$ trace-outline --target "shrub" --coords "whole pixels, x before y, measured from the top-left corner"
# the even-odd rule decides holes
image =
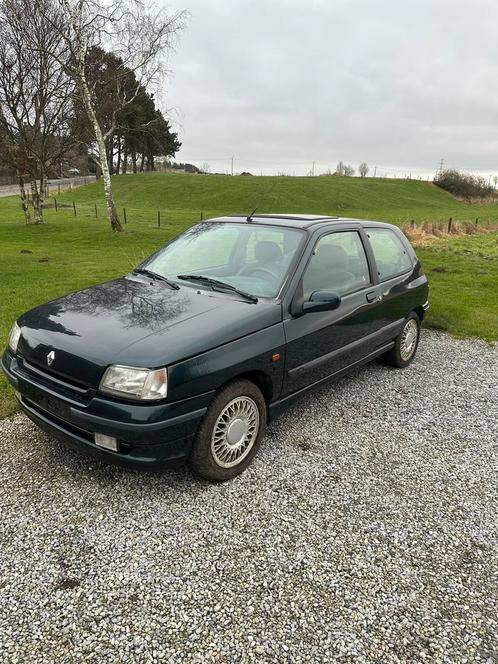
[[[454,195],[463,198],[469,202],[475,199],[485,199],[493,196],[494,190],[492,186],[482,177],[462,173],[456,170],[447,170],[439,172],[434,179],[434,184]]]

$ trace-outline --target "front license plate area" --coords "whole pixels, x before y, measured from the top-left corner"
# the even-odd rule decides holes
[[[22,396],[26,398],[43,411],[53,415],[60,419],[70,421],[70,407],[57,397],[47,394],[28,384],[24,384],[19,386],[21,387]]]

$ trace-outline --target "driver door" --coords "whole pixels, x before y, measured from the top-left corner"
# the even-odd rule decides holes
[[[303,301],[308,300],[313,291],[332,291],[341,297],[340,307],[331,311],[312,312],[296,317],[288,316],[284,323],[287,344],[285,377],[282,396],[297,391],[336,373],[360,360],[370,352],[375,344],[375,334],[383,325],[375,302],[378,287],[374,283],[361,233],[357,230],[341,230],[323,235],[317,241],[298,287],[302,292]]]

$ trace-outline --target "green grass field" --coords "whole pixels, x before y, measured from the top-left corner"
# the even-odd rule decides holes
[[[24,226],[18,198],[0,198],[0,347],[4,347],[11,323],[26,309],[70,291],[106,280],[126,272],[173,235],[200,218],[231,213],[249,213],[259,204],[260,212],[298,212],[336,214],[383,220],[399,224],[414,219],[418,222],[439,220],[498,219],[498,205],[467,205],[427,183],[420,181],[322,177],[317,178],[194,176],[154,174],[117,176],[114,180],[115,196],[121,216],[125,206],[127,220],[126,233],[114,234],[110,231],[103,206],[101,182],[57,196],[58,210],[48,209],[45,213],[46,223],[40,226]],[[458,336],[478,336],[490,341],[498,339],[498,233],[484,234],[443,240],[417,251],[430,278],[431,302],[427,323]],[[0,417],[15,411],[15,402],[2,376],[0,380]],[[161,215],[161,227],[157,226],[157,211]],[[73,200],[78,217],[74,217]]]

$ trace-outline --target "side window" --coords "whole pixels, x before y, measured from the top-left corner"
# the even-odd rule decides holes
[[[307,300],[313,292],[319,290],[327,290],[342,295],[356,291],[371,283],[367,259],[360,236],[357,231],[346,231],[329,234],[323,237],[318,241],[303,278],[303,286],[304,296]]]
[[[380,280],[383,281],[388,279],[393,276],[410,270],[412,266],[412,262],[402,242],[393,231],[386,229],[380,229],[368,228],[366,231],[370,241],[377,265]]]

